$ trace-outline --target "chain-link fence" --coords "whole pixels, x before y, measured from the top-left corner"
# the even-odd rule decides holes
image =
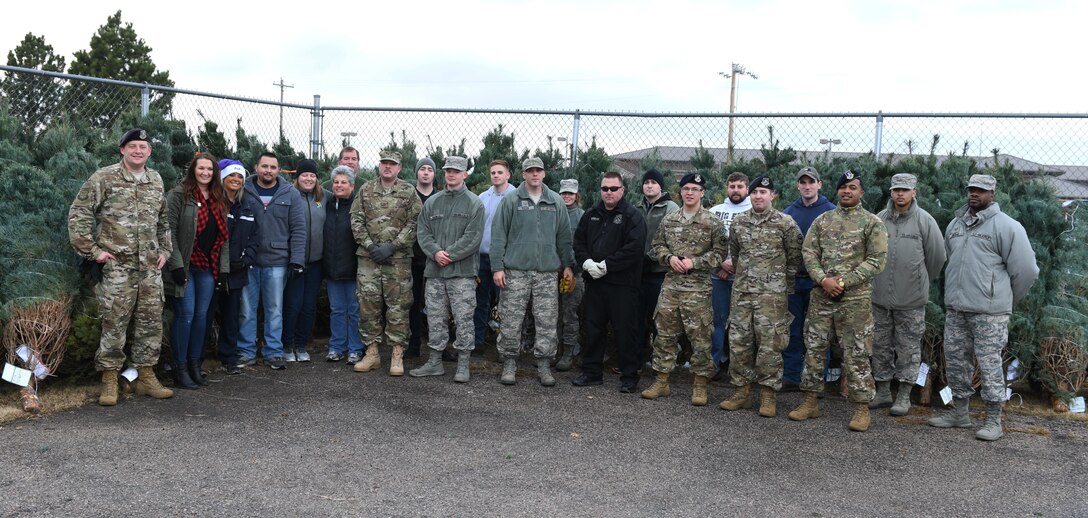
[[[107,129],[125,110],[157,111],[184,123],[195,141],[211,121],[225,137],[227,149],[234,149],[240,137],[254,137],[269,147],[281,141],[303,155],[322,158],[336,155],[347,144],[360,150],[362,167],[375,165],[380,148],[414,144],[417,157],[454,150],[472,158],[481,156],[488,134],[506,136],[505,144],[519,153],[540,151],[556,158],[560,167],[579,167],[581,156],[593,144],[623,170],[635,176],[648,163],[678,174],[701,167],[693,158],[720,164],[752,161],[806,163],[822,160],[828,164],[870,154],[884,162],[912,155],[934,155],[940,161],[951,154],[971,157],[982,166],[1006,161],[1025,174],[1042,174],[1062,199],[1088,199],[1088,114],[942,114],[908,113],[679,114],[570,111],[428,109],[323,106],[321,96],[314,95],[312,104],[287,103],[0,66],[6,75],[0,89],[11,110],[30,130],[42,130],[54,121],[68,119]]]

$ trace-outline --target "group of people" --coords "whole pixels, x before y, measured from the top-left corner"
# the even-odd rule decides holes
[[[534,157],[521,162],[522,184],[511,185],[511,165],[500,159],[488,164],[491,186],[478,196],[467,189],[468,159],[449,155],[442,166],[444,189],[435,188],[437,165],[428,157],[415,163],[415,186],[400,178],[402,156],[397,151],[381,151],[377,178],[356,187],[359,151],[345,147],[327,185],[319,185],[316,161],[300,160],[292,183],[282,178],[275,154],[261,154],[251,175],[241,162],[197,153],[176,188],[164,193],[161,177],[145,165],[151,153],[151,136],[139,128],[126,132],[118,143],[122,161],[94,172],[69,209],[69,233],[76,252],[102,269],[95,288],[103,323],[96,367],[102,374],[100,405],[117,404],[118,371],[125,365],[126,332],[132,327],[130,364],[137,368],[136,392],[158,398],[173,396],[156,378],[164,294],[173,298],[172,367],[175,387],[192,390],[208,382],[202,367],[210,310],[218,304],[218,358],[229,375],[256,364],[258,352],[271,370],[306,361],[320,286],[325,282],[331,310],[328,362],[347,360],[358,373],[381,368],[380,345],[391,346],[389,375],[404,375],[404,356],[422,355],[423,320],[428,321],[427,360],[408,374],[415,377],[445,375],[444,360],[456,360],[455,382],[469,382],[472,351],[481,349],[497,315],[501,384],[516,384],[518,356],[530,349],[541,385],[554,386],[553,366],[566,371],[580,355],[582,372],[571,381],[574,386],[603,385],[606,353],[614,355],[622,393],[638,392],[641,368],[648,358],[656,379],[640,395],[648,400],[668,396],[683,337],[691,345],[692,405],[707,405],[709,379],[725,374],[737,390],[719,406],[730,411],[752,407],[752,384],[759,387],[759,416],[775,417],[777,392],[794,387],[804,392],[803,403],[788,414],[795,421],[818,417],[830,342],[839,343],[849,397],[857,406],[848,428],[862,432],[870,427],[870,409],[891,406],[891,415],[906,415],[920,362],[920,345],[930,285],[945,264],[946,359],[955,408],[929,422],[936,427],[972,427],[966,404],[972,394],[973,355],[981,368],[986,420],[976,437],[993,441],[1001,436],[1001,406],[1005,398],[1001,361],[1010,312],[1039,275],[1024,229],[994,202],[995,178],[974,174],[967,183],[968,199],[944,233],[916,201],[915,176],[895,174],[887,207],[875,216],[860,205],[866,188],[860,175],[848,169],[836,178],[837,205],[821,195],[822,177],[810,166],[795,175],[800,198],[782,212],[773,207],[778,191],[769,176],[728,175],[726,201],[707,210],[703,205],[707,178],[695,172],[680,179],[680,205],[670,198],[663,175],[652,168],[642,176],[642,203],[628,203],[624,176],[614,169],[601,175],[599,204],[581,209],[578,180],[562,179],[558,194],[546,186],[543,161]],[[263,308],[263,340],[257,338],[258,308]]]

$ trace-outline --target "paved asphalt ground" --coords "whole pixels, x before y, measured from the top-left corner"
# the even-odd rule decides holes
[[[211,386],[160,401],[131,396],[112,409],[95,406],[0,427],[4,463],[0,480],[0,516],[204,515],[208,516],[706,516],[1088,516],[1083,487],[1088,474],[1088,427],[1079,422],[1011,416],[1005,427],[1016,429],[994,444],[977,441],[972,430],[936,430],[923,424],[930,411],[916,407],[910,416],[894,419],[879,411],[868,433],[852,433],[846,428],[852,409],[840,398],[822,400],[823,417],[797,424],[784,416],[801,398],[800,394],[781,395],[777,419],[760,418],[753,410],[727,413],[716,406],[732,389],[713,382],[710,406],[691,407],[689,376],[682,376],[671,397],[652,402],[618,392],[618,380],[611,376],[603,387],[579,388],[569,385],[575,373],[559,373],[556,388],[541,388],[524,359],[516,386],[499,385],[497,364],[476,359],[470,384],[453,384],[451,362],[444,378],[391,378],[383,372],[353,373],[345,363],[292,364],[281,372],[258,366],[231,378],[215,372]]]

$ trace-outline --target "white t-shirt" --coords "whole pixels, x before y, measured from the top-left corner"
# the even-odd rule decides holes
[[[750,198],[746,197],[740,203],[734,204],[727,197],[724,202],[709,209],[711,213],[720,219],[724,226],[724,237],[728,240],[732,222],[738,215],[751,209],[751,203]],[[720,268],[714,268],[711,273],[712,278],[717,278],[717,274]]]

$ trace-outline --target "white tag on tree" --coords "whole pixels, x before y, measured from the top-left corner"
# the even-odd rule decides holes
[[[1017,380],[1019,368],[1021,364],[1019,359],[1014,359],[1008,367],[1006,379],[1009,381]]]
[[[1007,401],[1011,400],[1011,397],[1013,393],[1011,387],[1006,387],[1005,397],[1004,400]]]
[[[925,386],[926,380],[928,376],[929,370],[929,365],[923,362],[919,366],[918,375],[915,384],[919,386]]]
[[[17,356],[24,362],[28,362],[30,355],[29,349],[27,345],[24,344],[19,346],[16,350]]]
[[[130,367],[130,368],[124,370],[120,375],[125,378],[130,384],[138,377],[138,373],[136,369]]]
[[[1085,402],[1085,397],[1079,396],[1072,399],[1070,403],[1070,412],[1075,413],[1085,413],[1086,409]]]
[[[950,387],[946,386],[938,392],[942,400],[943,404],[947,405],[952,401],[953,397],[952,391]]]
[[[5,363],[2,375],[2,379],[18,386],[27,387],[29,384],[31,375],[31,371],[17,367],[9,363]]]

